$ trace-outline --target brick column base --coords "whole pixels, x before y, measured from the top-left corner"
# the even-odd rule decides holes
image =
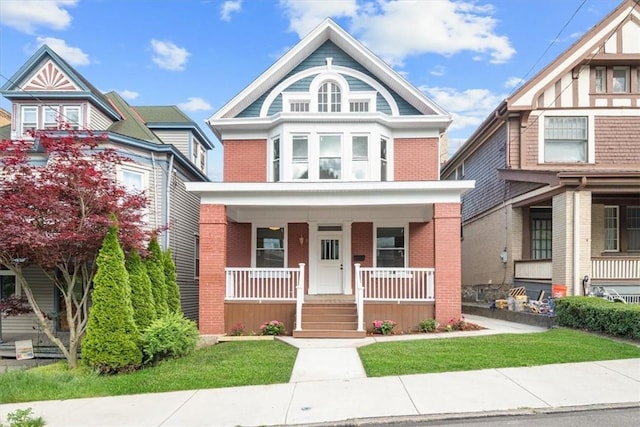
[[[448,323],[452,318],[457,319],[461,317],[461,250],[460,233],[461,219],[459,203],[449,203],[445,204],[435,204],[434,209],[435,259],[435,319],[442,324]]]
[[[203,204],[200,208],[200,246],[199,297],[199,332],[204,335],[215,334],[221,334],[225,333],[224,314],[224,306],[226,282],[225,269],[227,262],[227,232],[226,209],[225,205],[207,205]]]

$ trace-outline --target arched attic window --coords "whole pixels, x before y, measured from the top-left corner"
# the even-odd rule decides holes
[[[326,81],[319,86],[318,93],[318,112],[341,112],[341,90],[339,85],[332,81]]]

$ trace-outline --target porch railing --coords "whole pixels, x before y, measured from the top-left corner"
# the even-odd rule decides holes
[[[434,268],[377,268],[361,267],[360,264],[355,264],[356,294],[356,302],[358,314],[358,330],[363,331],[363,301],[390,301],[398,303],[408,301],[435,301]]]
[[[552,260],[516,260],[514,263],[514,278],[519,279],[526,279],[549,280],[552,278]]]
[[[269,300],[286,300],[295,301],[297,297],[296,293],[299,288],[300,282],[304,285],[304,263],[297,268],[242,268],[236,267],[230,268],[226,268],[226,300],[256,300],[260,301]]]
[[[599,257],[591,259],[591,279],[602,280],[602,279],[621,280],[629,280],[634,279],[640,281],[640,257]]]

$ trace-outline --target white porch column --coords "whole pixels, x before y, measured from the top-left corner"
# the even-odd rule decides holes
[[[318,226],[317,222],[312,221],[308,221],[309,239],[308,245],[309,249],[308,251],[309,255],[309,264],[308,268],[309,272],[309,285],[308,292],[310,295],[314,295],[318,293],[317,288],[317,283],[316,279],[317,275],[317,261],[319,257],[318,250]]]
[[[343,224],[343,246],[342,250],[343,268],[343,292],[345,295],[349,295],[353,294],[352,279],[352,271],[351,267],[352,259],[352,244],[351,240],[352,236],[352,221],[345,221]]]

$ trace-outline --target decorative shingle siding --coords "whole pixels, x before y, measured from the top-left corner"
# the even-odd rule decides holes
[[[511,198],[519,196],[535,189],[543,186],[543,184],[525,182],[511,181],[507,183],[507,198]]]
[[[474,190],[463,195],[463,201],[462,218],[464,222],[500,203],[505,195],[505,181],[498,177],[498,169],[505,168],[505,151],[506,127],[502,126],[479,148],[469,157],[465,161],[465,180],[475,180],[476,182]]]
[[[520,158],[522,163],[520,167],[523,169],[535,168],[538,164],[538,131],[539,125],[544,125],[539,123],[539,118],[530,114],[529,118],[521,132],[521,143],[523,147],[522,151],[524,158]]]
[[[609,166],[632,167],[637,171],[640,167],[640,117],[601,117],[595,116],[595,153],[597,166],[611,167]]]
[[[274,88],[281,82],[294,75],[307,69],[320,66],[326,66],[326,57],[333,57],[332,64],[337,66],[341,66],[353,69],[371,77],[377,80],[371,73],[331,41],[327,41],[282,79],[272,87]],[[387,86],[381,83],[391,94],[398,105],[400,115],[422,115],[419,111],[407,102]],[[258,117],[263,104],[266,98],[271,92],[272,88],[236,116],[237,117]],[[278,109],[272,105],[269,109],[269,114],[274,114],[282,110],[282,108]],[[391,110],[386,111],[384,104],[378,103],[379,111],[389,114]],[[298,89],[301,90],[303,83]],[[371,90],[362,88],[361,90]]]

